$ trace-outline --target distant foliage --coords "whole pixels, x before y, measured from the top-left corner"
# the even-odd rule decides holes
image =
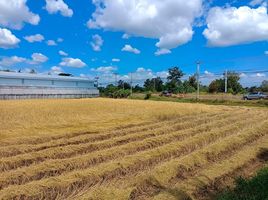
[[[242,92],[243,90],[243,88],[239,81],[240,81],[240,77],[238,73],[234,72],[229,72],[227,73],[228,79],[227,84],[228,92],[233,94],[237,94]],[[212,93],[216,93],[216,92],[220,93],[225,92],[225,79],[216,79],[211,82],[209,86],[209,92]]]

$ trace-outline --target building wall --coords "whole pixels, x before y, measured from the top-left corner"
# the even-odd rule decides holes
[[[95,86],[94,87],[94,82],[84,78],[49,76],[35,75],[12,73],[0,73],[0,99],[16,99],[39,98],[86,98],[95,97],[99,96],[99,92]]]

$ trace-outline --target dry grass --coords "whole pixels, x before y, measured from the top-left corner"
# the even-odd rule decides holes
[[[219,110],[216,108],[212,108],[208,106],[204,106],[181,104],[161,102],[161,103],[154,102],[138,101],[103,99],[85,99],[81,100],[32,100],[10,101],[0,101],[0,119],[1,123],[0,132],[0,141],[7,142],[14,138],[19,136],[22,142],[22,136],[28,137],[39,136],[43,136],[43,140],[47,137],[62,134],[77,134],[90,131],[91,132],[118,127],[126,125],[142,123],[164,118],[168,116],[182,116],[191,113],[196,113],[207,112],[211,110]]]
[[[247,163],[257,161],[257,154],[260,148],[268,147],[268,114],[266,110],[254,108],[247,108],[183,104],[162,102],[98,99],[87,100],[42,100],[8,101],[0,102],[1,113],[0,117],[4,124],[1,128],[0,167],[0,199],[125,199],[180,199],[195,198],[200,199],[203,194],[200,191],[216,179],[223,177],[235,172],[238,167],[244,167]]]

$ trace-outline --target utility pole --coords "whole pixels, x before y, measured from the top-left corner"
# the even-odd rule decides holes
[[[115,79],[115,86],[117,86],[118,85],[117,81],[117,77],[118,73],[114,73]]]
[[[227,86],[228,80],[228,73],[226,69],[225,71],[225,92],[226,94],[228,90]]]
[[[98,82],[99,78],[100,77],[95,77],[97,88],[99,87],[99,80]]]
[[[154,92],[156,92],[156,78],[153,78],[154,82]]]
[[[196,62],[197,66],[196,76],[197,82],[197,88],[196,99],[199,100],[200,96],[200,66],[201,62],[199,61]]]

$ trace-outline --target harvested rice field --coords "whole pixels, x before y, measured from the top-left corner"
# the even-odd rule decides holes
[[[213,199],[218,191],[227,186],[232,186],[235,176],[251,176],[267,162],[268,136],[268,110],[264,108],[258,108],[215,106],[166,102],[102,99],[97,99],[69,100],[40,100],[0,101],[0,108],[0,199],[48,199],[139,200],[143,199],[160,200]]]

